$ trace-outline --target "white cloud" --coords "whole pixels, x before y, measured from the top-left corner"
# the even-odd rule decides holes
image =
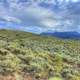
[[[73,25],[74,25],[75,19],[73,20],[74,15],[71,17],[70,13],[69,15],[69,10],[63,5],[60,6],[62,7],[60,7],[62,11],[58,11],[56,14],[55,10],[51,10],[50,8],[45,8],[38,5],[39,3],[32,2],[31,4],[26,3],[28,2],[22,3],[18,3],[19,0],[7,0],[8,2],[9,7],[4,7],[4,5],[2,4],[0,4],[0,12],[1,10],[0,14],[0,18],[5,20],[8,22],[6,23],[11,22],[15,22],[24,26],[24,27],[27,26],[25,27],[34,26],[32,27],[36,26],[40,28],[44,28],[48,29],[49,28],[57,30],[61,30],[63,31],[68,30],[75,29]],[[63,2],[65,3],[65,1],[67,2],[71,1],[69,0],[59,0],[57,1],[61,3],[60,4]],[[55,3],[55,0],[51,0],[53,4]],[[75,2],[79,0],[71,0],[73,1]],[[71,22],[69,19],[71,18],[72,18]],[[54,4],[53,6],[54,8]],[[75,16],[76,18],[76,15]]]
[[[5,16],[1,17],[6,21],[11,22],[21,23],[21,20],[15,17]]]
[[[22,7],[22,8],[18,8],[17,6],[16,11],[14,12],[14,10],[12,10],[12,12],[11,12],[13,16],[14,16],[22,21],[22,24],[24,24],[29,26],[41,26],[41,27],[50,27],[50,24],[52,24],[54,20],[52,18],[54,18],[54,13],[51,10],[41,7],[37,5],[30,5],[30,6],[27,6],[27,5]],[[47,25],[47,23],[46,22],[48,22],[49,24]],[[49,22],[48,22],[49,21]],[[45,24],[46,23],[46,24]],[[49,26],[48,26],[49,25]]]
[[[51,28],[55,27],[58,23],[56,20],[50,19],[43,19],[41,22],[41,24],[45,25],[43,26],[51,27]]]
[[[47,27],[53,27],[54,23],[55,24],[53,19],[51,18],[54,17],[54,13],[50,10],[39,6],[37,5],[31,5],[17,4],[17,2],[16,1],[12,1],[12,0],[8,3],[12,6],[9,6],[9,8],[8,12],[6,8],[1,8],[0,18],[2,18],[9,22],[14,22],[22,24],[25,26],[32,26]],[[0,7],[5,7],[1,5]]]

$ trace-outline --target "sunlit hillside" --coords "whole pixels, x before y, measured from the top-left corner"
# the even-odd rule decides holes
[[[0,30],[0,75],[2,76],[9,75],[13,74],[16,79],[10,79],[13,80],[23,80],[24,77],[24,80],[57,80],[80,80],[80,40],[63,40],[58,38],[45,36],[42,36],[30,33],[21,31],[20,31],[2,30]],[[3,79],[6,80],[11,80],[9,79]],[[2,77],[0,80],[3,80]]]

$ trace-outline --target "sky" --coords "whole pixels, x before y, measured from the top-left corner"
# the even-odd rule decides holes
[[[0,0],[0,28],[3,29],[13,29],[26,31],[35,33],[39,33],[47,31],[57,31],[61,32],[68,31],[75,31],[80,32],[80,0]]]

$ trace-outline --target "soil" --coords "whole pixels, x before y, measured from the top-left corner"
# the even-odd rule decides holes
[[[4,75],[0,74],[0,80],[48,80],[46,79],[36,79],[31,75],[27,73],[26,74],[18,75],[20,76],[16,77],[16,74],[12,74]]]

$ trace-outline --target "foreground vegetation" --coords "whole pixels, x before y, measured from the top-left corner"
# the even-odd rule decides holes
[[[1,30],[0,31],[0,74],[5,75],[7,74],[20,73],[20,74],[24,72],[24,73],[28,73],[32,75],[36,80],[40,80],[44,79],[49,80],[80,80],[80,40],[63,40],[55,38],[42,36],[33,34],[31,33],[23,32],[19,31]],[[18,79],[21,80],[21,79],[22,78]]]

